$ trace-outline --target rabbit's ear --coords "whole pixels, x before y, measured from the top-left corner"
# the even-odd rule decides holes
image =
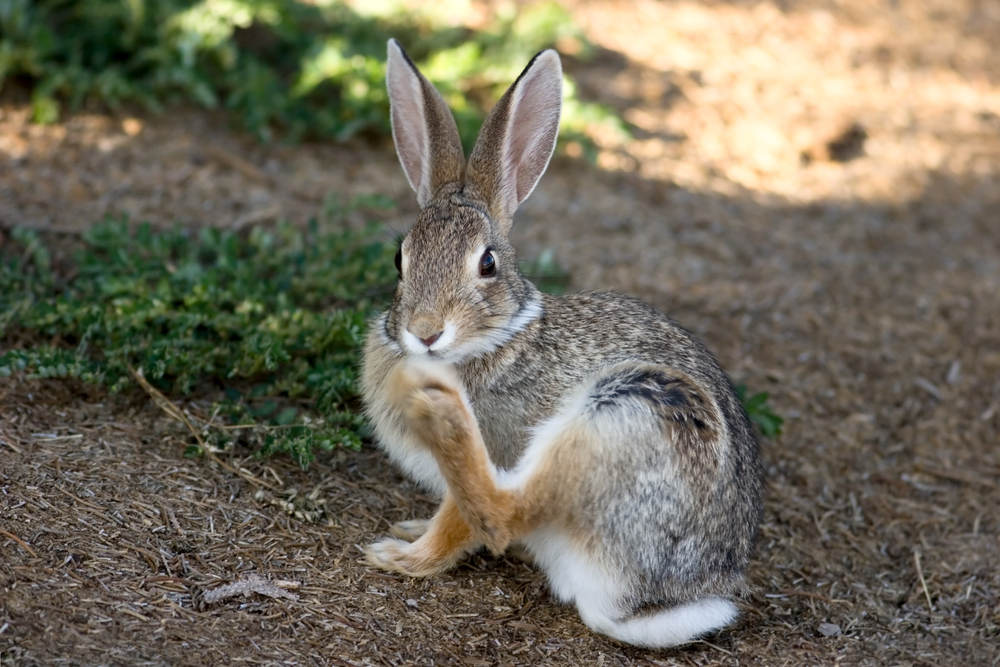
[[[546,50],[536,55],[490,113],[481,131],[471,155],[465,179],[485,200],[494,219],[506,234],[512,223],[512,217],[518,206],[532,191],[545,170],[555,147],[562,105],[562,73],[559,55],[553,50]]]
[[[390,100],[392,133],[398,156],[408,180],[417,195],[418,203],[422,209],[428,204],[440,186],[460,179],[464,168],[464,155],[454,118],[440,94],[419,71],[396,40],[389,39],[386,80]]]

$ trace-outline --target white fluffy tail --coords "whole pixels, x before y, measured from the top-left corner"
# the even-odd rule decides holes
[[[653,648],[664,648],[689,642],[708,632],[722,628],[732,622],[738,615],[737,609],[731,601],[717,597],[708,597],[648,615],[640,616],[621,621],[614,620],[607,616],[604,609],[577,604],[581,617],[588,627],[600,633],[629,644]]]

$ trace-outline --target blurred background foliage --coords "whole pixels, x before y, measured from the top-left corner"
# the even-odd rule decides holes
[[[454,25],[456,2],[433,3],[433,8],[413,9],[389,0],[352,4],[329,0],[0,0],[0,90],[6,81],[18,78],[30,88],[35,122],[55,123],[64,109],[76,110],[88,102],[112,107],[135,102],[155,111],[178,102],[228,110],[234,123],[263,139],[349,138],[361,133],[388,136],[388,101],[384,86],[386,41],[395,36],[452,106],[464,143],[471,144],[485,112],[537,51],[554,45],[585,59],[592,49],[566,11],[554,3],[499,9],[478,30]],[[607,109],[578,100],[572,80],[568,77],[562,135],[586,142],[587,128],[597,123],[623,133],[623,123]]]

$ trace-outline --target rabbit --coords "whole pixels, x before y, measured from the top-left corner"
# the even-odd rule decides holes
[[[396,524],[391,536],[366,547],[368,564],[420,578],[448,570],[467,554],[485,546],[499,556],[511,545],[525,549],[546,575],[554,597],[575,605],[583,622],[594,631],[639,647],[666,647],[685,643],[730,624],[739,614],[733,599],[744,587],[742,574],[752,555],[762,513],[763,471],[755,434],[727,376],[711,353],[695,338],[664,315],[634,298],[615,293],[544,294],[518,272],[509,234],[516,208],[534,190],[554,151],[562,104],[562,70],[556,51],[538,53],[489,114],[466,164],[455,121],[441,95],[423,76],[396,41],[389,40],[387,74],[393,136],[398,156],[421,210],[395,257],[400,279],[390,308],[369,325],[361,369],[362,398],[377,441],[393,462],[443,500],[433,519]]]

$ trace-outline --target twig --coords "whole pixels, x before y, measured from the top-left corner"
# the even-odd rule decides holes
[[[730,656],[734,656],[734,653],[709,642],[704,640],[698,640],[698,642],[706,645],[721,652]]]
[[[203,148],[209,155],[230,168],[242,174],[246,177],[257,182],[267,184],[270,180],[268,176],[258,168],[244,159],[230,152],[219,146],[210,144]]]
[[[915,550],[913,551],[916,569],[928,606],[930,613],[933,613],[933,607],[925,578],[922,571],[919,551]]]
[[[61,493],[62,493],[77,502],[92,509],[102,512],[106,512],[107,508],[96,504],[85,501],[73,494],[65,490],[56,484],[54,488]]]
[[[13,540],[17,543],[34,557],[37,558],[37,553],[24,541],[20,538],[13,534],[5,530],[0,529],[0,534]]]
[[[172,528],[179,535],[183,535],[184,533],[180,527],[173,511],[164,504],[160,504],[159,508],[161,513],[161,518],[166,528]]]
[[[13,451],[18,454],[24,454],[23,450],[17,447],[4,437],[0,437],[0,445],[5,445]]]
[[[298,582],[274,582],[264,579],[255,573],[251,573],[246,575],[239,581],[224,585],[204,593],[204,601],[209,605],[239,595],[249,596],[253,592],[273,598],[283,598],[295,601],[300,597],[296,594],[288,592],[285,588]]]
[[[972,474],[959,471],[940,470],[936,470],[929,466],[917,465],[916,470],[922,473],[934,476],[951,481],[990,488],[996,488],[997,484],[990,480],[980,478]]]
[[[253,484],[275,491],[275,487],[266,483],[243,470],[232,467],[221,460],[210,450],[198,431],[184,412],[171,402],[145,379],[141,372],[129,367],[130,372],[134,378],[152,399],[154,403],[170,416],[184,424],[192,434],[207,457],[225,469],[242,477]]]
[[[830,598],[821,594],[813,592],[790,589],[779,590],[778,595],[806,597],[819,600],[823,602],[831,604],[835,603],[852,604],[849,600]]]

